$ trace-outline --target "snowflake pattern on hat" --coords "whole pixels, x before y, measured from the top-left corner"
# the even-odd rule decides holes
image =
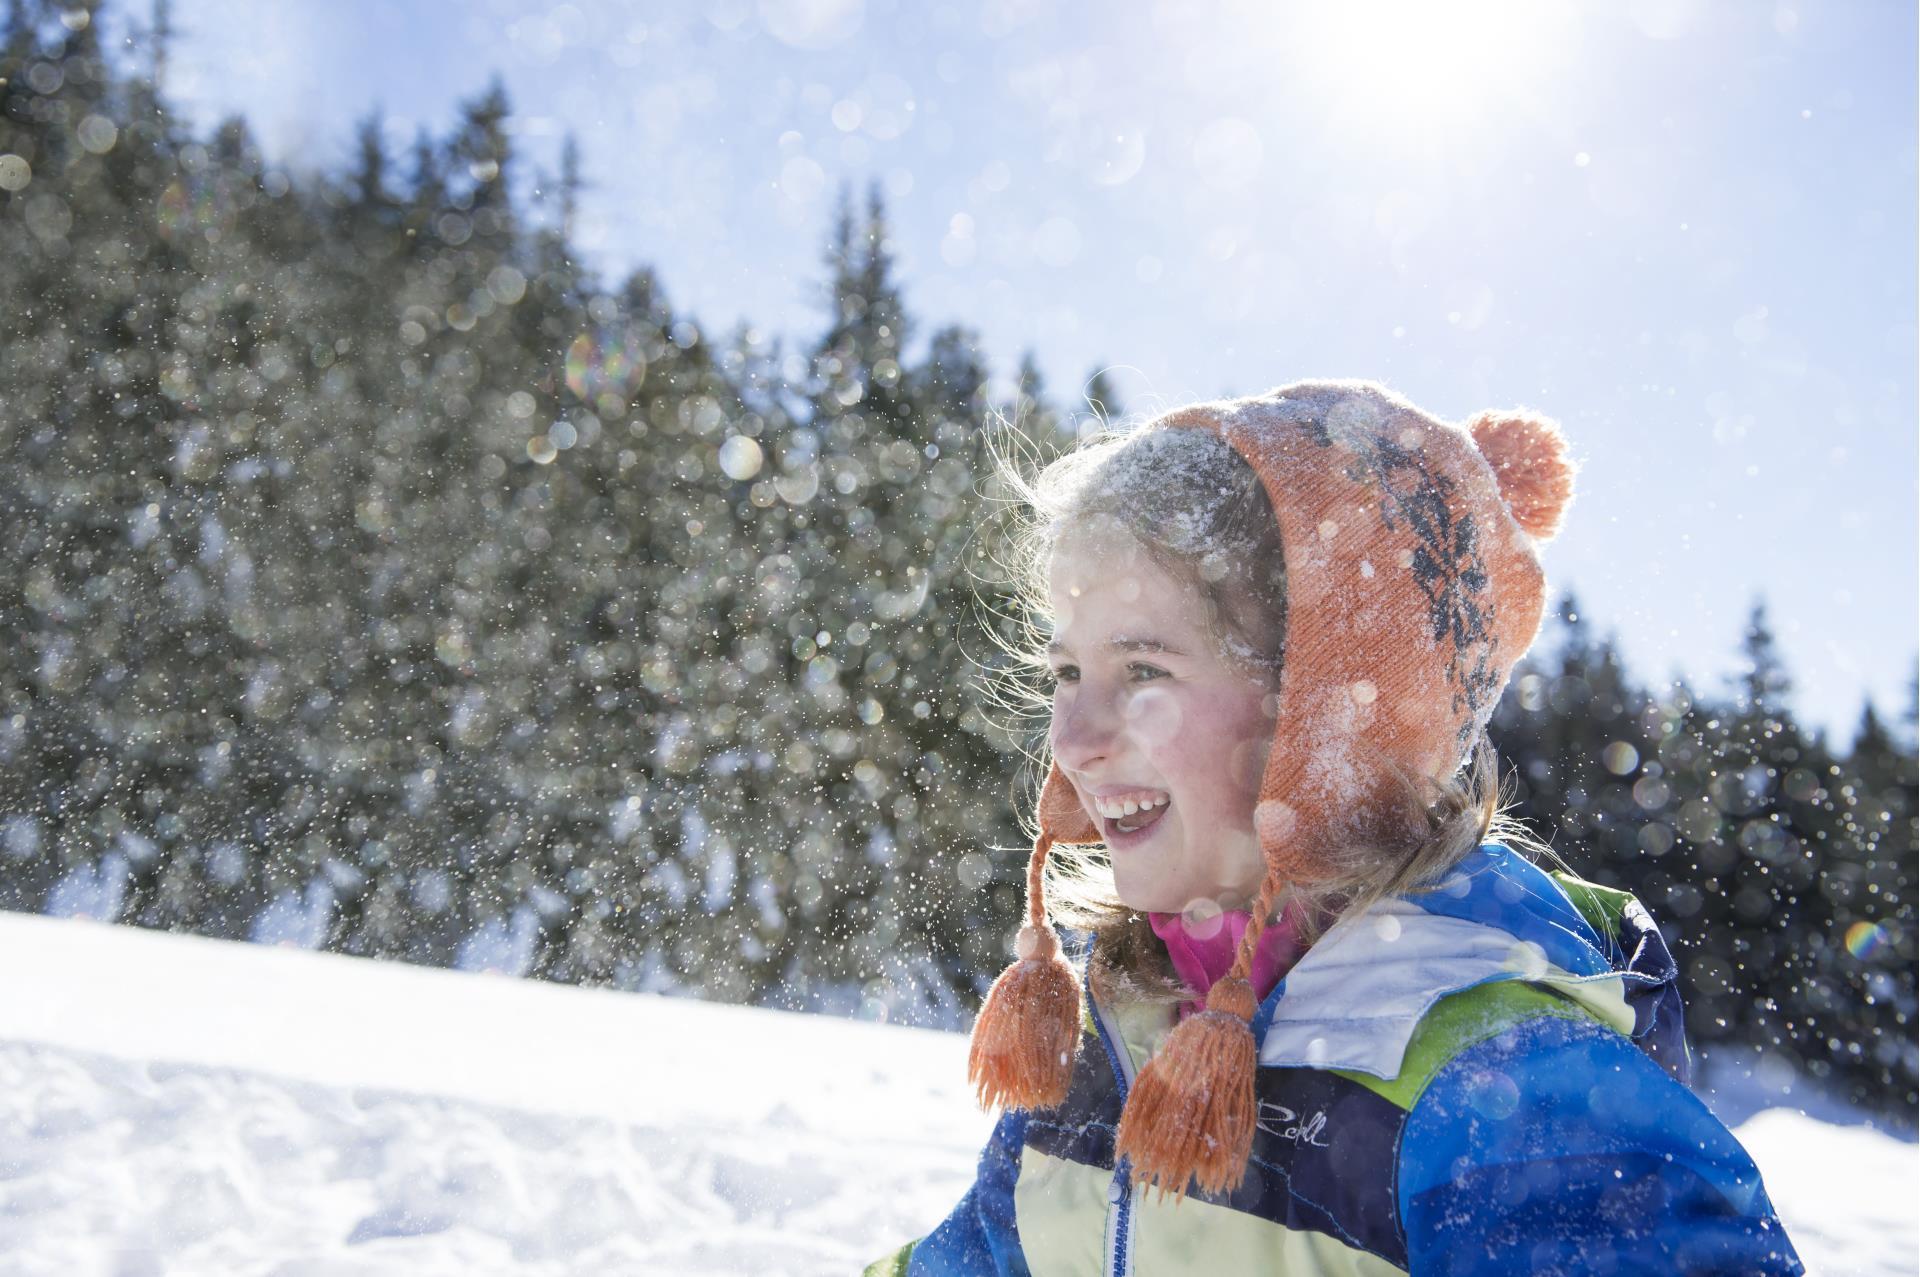
[[[1307,423],[1308,436],[1321,447],[1346,446],[1357,462],[1346,474],[1357,483],[1370,479],[1383,496],[1379,508],[1384,526],[1399,531],[1398,516],[1419,541],[1408,566],[1429,600],[1434,641],[1452,643],[1445,676],[1456,689],[1451,710],[1462,719],[1456,731],[1456,749],[1465,752],[1482,717],[1500,694],[1504,678],[1491,660],[1497,641],[1492,629],[1495,613],[1487,569],[1480,553],[1478,526],[1471,511],[1456,513],[1451,501],[1456,484],[1433,470],[1417,449],[1401,444],[1371,424],[1359,425],[1352,413],[1329,413],[1325,418]]]

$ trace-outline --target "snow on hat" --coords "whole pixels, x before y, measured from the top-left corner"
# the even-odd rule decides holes
[[[1528,410],[1481,412],[1463,427],[1439,421],[1379,385],[1359,380],[1294,383],[1257,396],[1189,405],[1143,427],[1216,430],[1259,475],[1276,516],[1286,561],[1288,599],[1275,731],[1254,815],[1268,871],[1235,964],[1209,991],[1206,1011],[1181,1021],[1130,1090],[1115,1143],[1142,1179],[1183,1197],[1191,1178],[1210,1193],[1241,1182],[1254,1131],[1255,998],[1247,977],[1261,932],[1285,886],[1333,877],[1340,849],[1363,846],[1413,849],[1427,834],[1426,812],[1405,802],[1402,778],[1444,780],[1459,771],[1545,616],[1545,583],[1537,549],[1559,532],[1576,473],[1558,425]],[[968,1070],[984,1105],[1047,1108],[1065,1100],[1080,1032],[1080,988],[1046,916],[1042,877],[1051,845],[1101,840],[1064,774],[1055,765],[1042,789],[1017,961],[996,980],[973,1027]]]

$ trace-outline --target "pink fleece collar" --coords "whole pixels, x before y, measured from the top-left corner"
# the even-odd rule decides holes
[[[1149,913],[1150,925],[1165,945],[1177,974],[1200,998],[1181,1004],[1180,1019],[1204,1009],[1206,992],[1231,967],[1251,917],[1249,910],[1229,911],[1191,928],[1179,913]],[[1289,907],[1261,933],[1250,978],[1255,993],[1262,1001],[1307,948],[1300,940],[1298,911]]]

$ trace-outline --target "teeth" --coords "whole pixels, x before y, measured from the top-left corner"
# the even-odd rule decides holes
[[[1094,798],[1094,809],[1103,817],[1116,820],[1165,805],[1170,801],[1165,795],[1155,797],[1134,795],[1123,799]]]

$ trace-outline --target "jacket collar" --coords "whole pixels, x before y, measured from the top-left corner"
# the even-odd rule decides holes
[[[1390,1079],[1398,1075],[1410,1039],[1423,1016],[1442,997],[1492,980],[1519,979],[1557,986],[1622,1032],[1632,1031],[1634,1017],[1625,1000],[1626,982],[1655,978],[1617,969],[1606,951],[1614,947],[1593,930],[1555,879],[1505,845],[1493,841],[1480,846],[1432,889],[1385,899],[1326,932],[1263,1002],[1254,1023],[1262,1065],[1348,1069]]]

